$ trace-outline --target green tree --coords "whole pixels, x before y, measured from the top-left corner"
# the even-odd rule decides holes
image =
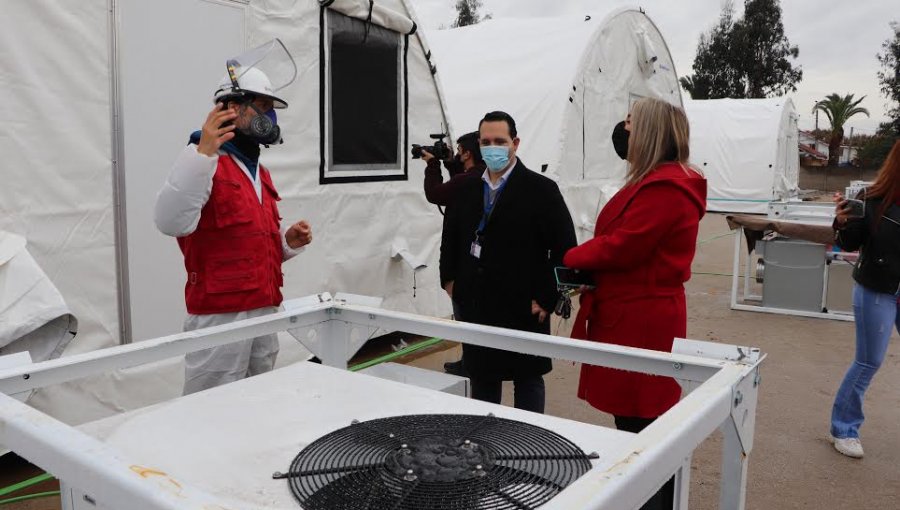
[[[739,67],[746,86],[746,97],[757,98],[779,96],[796,91],[796,84],[802,80],[802,68],[793,66],[791,61],[799,56],[799,48],[790,44],[784,32],[781,9],[779,0],[746,0],[743,18],[735,22],[732,38],[735,49],[740,58]]]
[[[490,14],[482,17],[479,12],[482,6],[482,0],[456,0],[457,17],[450,27],[455,28],[472,25],[491,18]]]
[[[777,96],[796,90],[796,84],[802,80],[802,69],[793,65],[792,60],[797,58],[799,51],[798,46],[791,46],[784,33],[779,0],[745,0],[744,17],[735,20],[733,3],[727,1],[717,23],[708,33],[701,35],[693,67],[694,74],[681,79],[681,84],[694,99],[717,98],[757,98]]]
[[[881,87],[881,91],[889,100],[888,116],[892,119],[892,125],[895,136],[900,136],[900,24],[893,22],[889,24],[894,33],[894,37],[885,41],[882,46],[882,52],[876,56],[882,68],[877,74]]]
[[[869,138],[861,147],[858,154],[858,157],[862,166],[868,168],[879,168],[883,163],[887,157],[897,138],[892,123],[883,123],[884,129],[874,136]]]
[[[711,28],[709,32],[701,35],[695,59],[693,65],[694,74],[680,79],[681,86],[688,91],[693,99],[712,99],[729,97],[736,98],[744,97],[744,90],[740,73],[735,61],[735,54],[733,44],[734,12],[733,3],[729,1],[725,5],[716,25]]]
[[[823,112],[830,122],[832,129],[829,141],[829,155],[828,164],[831,166],[837,166],[839,161],[840,151],[840,146],[844,138],[844,125],[853,116],[859,114],[864,114],[869,117],[868,109],[857,106],[865,99],[865,95],[859,99],[854,101],[854,95],[849,93],[844,96],[836,94],[830,94],[824,99],[816,103],[812,112],[819,111]]]

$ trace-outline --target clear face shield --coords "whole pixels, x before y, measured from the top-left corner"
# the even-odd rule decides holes
[[[282,99],[283,90],[296,80],[297,72],[296,64],[283,43],[276,38],[226,61],[227,75],[222,86],[216,94],[216,98],[235,97],[257,98],[257,101],[248,101],[247,106],[253,109],[255,113],[245,129],[245,133],[264,145],[268,145],[282,142],[280,129],[274,109],[287,108],[287,102]],[[271,100],[272,108],[261,107],[258,103],[266,103]]]

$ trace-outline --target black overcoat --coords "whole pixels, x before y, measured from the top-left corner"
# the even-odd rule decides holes
[[[468,322],[548,334],[550,330],[550,317],[542,323],[530,312],[533,299],[551,314],[558,299],[553,268],[560,265],[565,252],[577,244],[572,219],[558,187],[554,181],[530,170],[519,160],[512,170],[484,230],[480,259],[471,255],[471,246],[484,212],[484,182],[480,179],[469,179],[460,188],[455,201],[446,211],[441,247],[440,268],[442,285],[454,281],[453,297],[460,309],[461,318]],[[466,369],[473,377],[508,380],[523,376],[547,374],[552,368],[550,359],[471,345],[463,345],[463,358]]]

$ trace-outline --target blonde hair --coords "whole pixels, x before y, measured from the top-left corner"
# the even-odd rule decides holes
[[[631,131],[628,148],[628,160],[630,164],[627,174],[626,186],[636,184],[662,163],[671,161],[680,163],[686,173],[694,172],[701,173],[689,164],[689,125],[686,115],[682,109],[667,102],[651,98],[642,98],[635,103],[631,111]]]

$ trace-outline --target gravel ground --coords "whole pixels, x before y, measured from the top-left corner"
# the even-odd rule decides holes
[[[769,355],[764,365],[758,412],[755,446],[750,458],[747,497],[747,510],[793,509],[838,510],[900,509],[900,362],[895,341],[867,396],[867,420],[861,434],[867,455],[862,461],[839,456],[826,441],[832,398],[854,352],[853,323],[733,311],[729,309],[733,240],[722,216],[710,214],[701,222],[700,245],[694,265],[695,276],[687,285],[689,338],[757,346]],[[547,413],[590,423],[612,426],[611,416],[598,412],[575,398],[578,370],[573,364],[559,361],[547,379]],[[693,458],[691,508],[697,510],[717,509],[720,454],[720,438],[716,434],[702,445]],[[459,358],[459,347],[432,351],[413,360],[409,364],[440,370],[443,362]],[[24,480],[37,471],[32,468],[7,462],[0,471],[0,481],[8,483]],[[5,507],[11,510],[47,510],[59,508],[58,497]],[[556,323],[553,332],[567,337],[569,325]],[[503,402],[512,403],[508,387]],[[50,482],[41,490],[53,490]]]
[[[868,391],[865,408],[867,420],[861,432],[867,458],[856,461],[836,453],[826,439],[833,396],[854,354],[853,323],[729,310],[731,279],[727,276],[732,270],[733,239],[722,215],[709,214],[701,223],[700,243],[694,266],[695,277],[687,284],[689,338],[756,346],[769,355],[763,366],[754,449],[750,458],[747,493],[747,510],[794,509],[836,510],[900,508],[900,365],[896,331],[888,357]],[[611,416],[596,411],[575,397],[579,370],[570,363],[558,361],[547,379],[547,413],[580,421],[612,426]],[[721,443],[718,433],[702,444],[693,459],[691,508],[697,510],[718,509]],[[411,364],[437,369],[460,355],[458,347],[419,358]],[[565,324],[554,324],[554,333],[567,336],[570,328]],[[506,387],[503,402],[511,406],[511,388]]]

